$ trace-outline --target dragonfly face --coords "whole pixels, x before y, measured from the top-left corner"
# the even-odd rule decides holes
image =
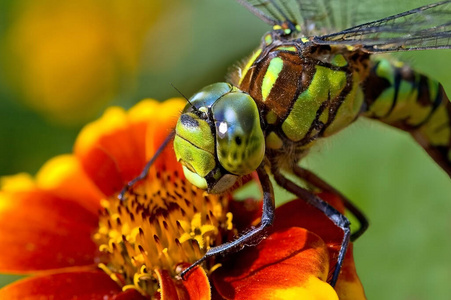
[[[186,178],[195,185],[212,193],[220,193],[231,187],[236,181],[238,177],[255,171],[262,162],[265,152],[265,144],[264,135],[261,127],[259,112],[254,100],[247,94],[227,83],[216,83],[202,89],[192,97],[182,113],[176,126],[176,135],[174,141],[174,147],[177,159],[182,164]]]

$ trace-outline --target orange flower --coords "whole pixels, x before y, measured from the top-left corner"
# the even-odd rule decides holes
[[[326,282],[335,264],[342,233],[323,215],[299,199],[277,208],[276,222],[266,238],[260,244],[224,258],[216,258],[193,270],[184,281],[178,276],[179,272],[204,255],[209,248],[221,244],[242,230],[257,223],[261,209],[259,204],[250,200],[243,202],[233,201],[231,194],[211,195],[187,183],[170,145],[161,155],[151,169],[148,178],[136,184],[126,195],[126,201],[118,201],[117,195],[126,182],[137,176],[172,128],[184,104],[182,100],[173,99],[161,104],[148,100],[143,101],[127,112],[119,108],[111,108],[98,120],[86,126],[77,139],[73,154],[56,157],[45,164],[34,179],[24,175],[4,179],[0,199],[0,272],[33,275],[0,289],[0,299],[39,299],[43,298],[68,299],[312,299],[365,299],[363,289],[356,274],[352,256],[352,245],[347,254],[342,272],[335,290]],[[340,209],[340,200],[330,195],[322,195]]]

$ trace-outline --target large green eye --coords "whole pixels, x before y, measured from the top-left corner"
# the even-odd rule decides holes
[[[256,170],[261,163],[265,153],[265,144],[263,132],[261,128],[259,111],[254,101],[248,94],[238,91],[234,91],[225,95],[216,101],[212,106],[213,116],[216,129],[216,143],[217,153],[219,161],[224,168],[232,174],[241,175],[248,174]]]

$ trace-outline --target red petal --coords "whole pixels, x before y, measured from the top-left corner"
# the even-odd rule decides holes
[[[17,299],[37,300],[46,299],[64,299],[93,300],[98,299],[100,300],[113,299],[113,297],[121,292],[120,287],[103,272],[99,271],[87,271],[83,272],[76,272],[62,273],[43,276],[33,277],[18,281],[1,289],[0,290],[0,299],[8,299],[12,300]]]
[[[340,245],[343,238],[343,231],[338,227],[323,213],[314,207],[301,200],[293,200],[281,206],[276,209],[275,220],[273,228],[274,231],[279,231],[291,227],[297,227],[304,228],[320,236],[325,241],[328,246]]]
[[[183,285],[186,290],[189,297],[186,299],[195,300],[207,300],[211,299],[211,290],[209,281],[207,276],[203,268],[198,267],[189,273],[185,281],[182,281]]]
[[[328,254],[325,243],[316,235],[301,228],[291,228],[281,232],[273,233],[256,247],[248,248],[232,256],[225,263],[224,267],[213,273],[213,281],[220,294],[227,299],[299,299],[303,296],[313,297],[308,299],[338,299],[332,287],[325,282],[328,272]]]
[[[275,221],[271,230],[274,232],[283,230],[287,228],[294,227],[304,228],[318,235],[329,245],[340,245],[344,232],[331,221],[320,211],[302,200],[298,199],[286,203],[276,209],[275,214]],[[250,199],[243,201],[231,201],[229,205],[234,217],[234,222],[240,230],[247,229],[261,217],[262,210],[261,201],[254,201]],[[338,197],[333,197],[325,193],[320,195],[321,198],[335,206],[340,206],[341,202]]]
[[[158,108],[161,113],[154,114],[151,122],[149,122],[146,134],[146,159],[150,160],[171,132],[174,129],[181,111],[186,102],[172,99],[173,100],[168,100],[160,104]],[[154,164],[154,170],[160,170],[165,169],[178,171],[183,176],[181,164],[177,162],[172,141],[171,141],[157,159]]]
[[[116,295],[111,299],[113,300],[144,300],[148,299],[140,294],[137,290],[133,289],[129,289]]]
[[[175,282],[168,271],[166,270],[156,269],[155,271],[158,277],[159,282],[161,290],[161,298],[162,300],[167,299],[172,299],[176,300],[179,299]]]
[[[343,237],[343,232],[340,228],[336,226],[320,211],[301,200],[295,200],[283,205],[276,210],[276,218],[274,230],[279,231],[291,226],[296,226],[304,228],[317,234],[326,242],[329,250],[329,256],[331,264],[331,273],[334,269]],[[339,294],[344,293],[350,296],[342,299],[365,299],[363,288],[357,274],[355,267],[353,258],[352,245],[349,245],[344,261],[336,289]],[[341,210],[345,209],[339,197],[330,194],[323,193],[318,196]],[[345,281],[341,285],[340,281]]]
[[[335,226],[323,213],[311,206],[302,200],[294,200],[276,209],[275,222],[272,232],[279,232],[291,227],[298,227],[305,228],[319,235],[325,241],[329,249],[329,256],[331,263],[330,271],[333,271],[343,235],[342,230]],[[366,299],[362,285],[357,275],[353,258],[352,243],[347,252],[336,288],[337,292],[341,299]],[[232,201],[230,205],[234,216],[234,222],[238,222],[245,228],[249,228],[250,224],[255,217],[259,218],[261,213],[261,207],[255,203],[262,203],[249,201],[241,202]],[[340,198],[333,194],[325,193],[321,193],[319,196],[340,211],[344,211],[343,203]],[[249,203],[254,205],[245,205]]]
[[[335,266],[343,235],[342,230],[333,224],[323,213],[301,200],[295,200],[284,205],[278,208],[276,212],[276,220],[274,230],[279,230],[291,226],[297,226],[305,228],[319,235],[325,241],[328,246],[332,272]],[[353,258],[353,245],[350,244],[347,251],[339,278],[336,286],[336,290],[341,299],[366,299],[362,285],[358,277]],[[342,212],[344,211],[344,205],[340,198],[333,194],[326,193],[322,193],[318,195],[326,201]]]
[[[211,299],[211,290],[207,275],[202,268],[198,267],[191,272],[185,280],[174,280],[167,270],[155,270],[159,279],[161,291],[161,300],[207,300]],[[184,267],[188,267],[187,263]]]
[[[233,222],[239,232],[250,229],[249,228],[255,220],[259,221],[261,217],[262,211],[262,207],[263,201],[257,201],[253,199],[247,199],[243,201],[235,201],[231,200],[229,203],[229,209],[233,216]]]
[[[291,226],[295,226],[304,228],[317,234],[325,241],[329,249],[331,265],[331,273],[334,268],[343,237],[343,232],[340,228],[336,226],[320,211],[301,200],[295,200],[283,205],[276,210],[276,218],[274,230],[278,231]],[[362,287],[356,271],[353,258],[352,244],[348,248],[339,278],[344,277],[348,283],[352,285],[355,292],[354,297],[358,299],[357,295],[364,295]],[[342,202],[337,196],[325,193],[321,193],[320,197],[339,209],[344,210]],[[337,291],[342,289],[341,286],[337,286]]]
[[[113,157],[103,149],[99,147],[92,148],[82,156],[79,157],[83,166],[84,170],[96,185],[105,195],[110,196],[122,189],[126,181],[122,177],[118,168],[115,158]]]
[[[97,247],[90,237],[96,229],[98,224],[98,216],[78,203],[57,197],[48,192],[33,190],[34,191],[10,192],[0,192],[0,246],[0,271],[5,272],[11,272],[15,273],[90,265],[94,264],[94,260]]]
[[[320,192],[322,193],[318,193],[318,197],[327,202],[340,212],[343,214],[345,213],[345,207],[343,202],[339,196],[335,194],[326,192]]]
[[[137,136],[144,131],[140,128],[145,125],[135,126],[129,121],[125,111],[117,107],[113,107],[108,109],[100,119],[86,126],[82,131],[78,137],[74,149],[74,153],[80,160],[87,174],[99,187],[106,195],[110,195],[120,190],[125,183],[139,174],[145,163],[145,150],[142,143],[137,140],[144,141],[144,136]]]

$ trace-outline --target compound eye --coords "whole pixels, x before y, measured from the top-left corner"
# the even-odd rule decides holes
[[[212,107],[216,130],[216,143],[218,159],[221,164],[228,172],[238,175],[246,175],[257,169],[263,159],[265,151],[265,143],[262,128],[261,130],[259,111],[254,101],[248,94],[241,92],[232,92],[220,98]]]

